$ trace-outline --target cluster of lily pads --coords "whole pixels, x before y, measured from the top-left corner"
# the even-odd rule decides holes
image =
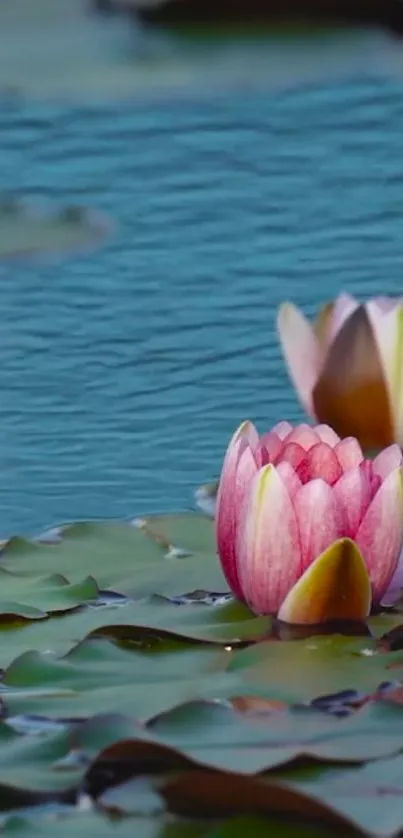
[[[403,739],[403,657],[399,627],[403,619],[398,609],[330,633],[302,632],[269,616],[257,616],[229,595],[216,554],[213,524],[207,516],[191,513],[132,521],[81,523],[59,528],[36,540],[13,538],[3,545],[1,556],[1,646],[0,799],[5,833],[27,835],[48,828],[91,835],[134,830],[138,836],[211,836],[266,835],[269,827],[282,836],[312,834],[312,822],[320,835],[340,825],[344,835],[356,827],[372,835],[397,834],[403,823],[403,806],[395,805],[401,776]]]
[[[141,838],[237,838],[244,835],[292,837],[360,834],[397,837],[403,828],[403,601],[395,578],[392,605],[384,597],[400,561],[403,509],[397,502],[401,480],[400,448],[392,440],[368,460],[355,438],[340,440],[329,425],[301,426],[294,431],[285,422],[261,439],[248,423],[233,439],[223,466],[216,502],[210,489],[208,514],[193,512],[124,521],[85,522],[58,527],[35,539],[12,538],[1,545],[0,652],[1,679],[0,820],[4,834],[26,836],[52,829],[66,836],[77,830],[84,836],[135,834]],[[334,334],[327,309],[319,373],[343,329],[351,331],[351,317],[369,319],[372,309],[341,300],[344,313]],[[336,548],[325,544],[338,521],[332,496],[346,499],[350,533],[339,537]],[[311,491],[317,489],[302,507],[315,525],[309,530],[299,515],[298,552],[290,537],[299,493]],[[387,367],[382,380],[390,412],[387,433],[401,433]],[[321,567],[314,592],[300,582],[319,561]],[[375,310],[401,318],[400,306],[387,303]],[[291,358],[290,340],[304,345],[295,324],[285,338]],[[378,497],[371,533],[362,523]],[[369,320],[379,364],[383,356],[378,335]],[[351,367],[355,356],[354,341],[349,345]],[[371,444],[377,443],[375,425],[371,430]]]

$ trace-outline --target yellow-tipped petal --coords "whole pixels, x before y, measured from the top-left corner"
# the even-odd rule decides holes
[[[350,538],[342,538],[330,545],[309,567],[287,595],[278,613],[279,620],[292,624],[311,625],[340,620],[365,620],[369,615],[371,604],[371,585],[364,561],[356,544]]]

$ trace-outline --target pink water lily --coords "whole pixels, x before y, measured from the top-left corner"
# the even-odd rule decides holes
[[[283,421],[261,437],[252,423],[244,422],[233,436],[227,450],[220,478],[215,517],[217,546],[224,574],[233,594],[258,614],[278,614],[279,619],[292,623],[310,624],[339,619],[366,619],[372,605],[399,595],[403,569],[399,560],[403,545],[403,485],[402,452],[396,444],[386,448],[372,461],[365,459],[358,441],[353,437],[342,439],[327,425],[308,426],[304,424],[294,427]]]
[[[357,437],[364,449],[381,448],[396,441],[403,447],[403,298],[376,297],[362,305],[351,295],[342,292],[333,303],[326,304],[312,325],[292,303],[283,303],[278,312],[278,332],[289,371],[302,403],[309,414],[317,420],[328,423],[342,436],[353,435]]]

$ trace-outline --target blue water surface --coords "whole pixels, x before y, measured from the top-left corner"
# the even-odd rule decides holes
[[[117,232],[96,252],[45,263],[3,263],[0,267],[1,303],[0,338],[0,533],[36,531],[53,522],[93,516],[119,516],[190,507],[195,486],[217,475],[228,438],[239,421],[249,416],[263,429],[282,418],[303,418],[282,363],[275,332],[275,308],[287,297],[301,304],[307,313],[343,288],[364,297],[375,293],[403,293],[403,84],[400,79],[357,78],[276,91],[233,88],[225,95],[210,88],[203,96],[155,97],[104,105],[3,102],[0,108],[0,187],[25,195],[98,207],[117,221]]]

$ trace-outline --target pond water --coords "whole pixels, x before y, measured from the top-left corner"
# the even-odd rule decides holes
[[[241,419],[251,417],[264,428],[282,418],[302,418],[280,355],[274,328],[277,304],[289,297],[309,311],[344,287],[361,296],[377,293],[403,293],[403,81],[395,76],[362,76],[358,71],[347,78],[275,90],[259,85],[233,85],[226,92],[209,85],[208,90],[101,104],[3,101],[0,107],[0,187],[16,194],[90,206],[109,214],[116,221],[116,232],[96,251],[46,262],[3,262],[0,266],[1,299],[0,428],[0,487],[1,533],[35,531],[56,521],[97,516],[118,516],[190,507],[195,486],[217,476],[227,439]]]

